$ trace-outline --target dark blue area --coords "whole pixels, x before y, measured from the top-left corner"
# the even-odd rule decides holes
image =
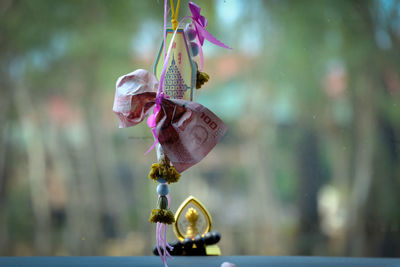
[[[202,257],[175,257],[167,262],[170,267],[178,266],[193,267],[219,267],[224,262],[228,262],[235,263],[238,267],[249,266],[268,266],[285,267],[332,266],[344,267],[349,266],[354,267],[358,266],[363,267],[375,266],[382,267],[400,267],[400,259],[374,258],[353,258],[331,257],[320,257],[272,256],[229,256],[213,257],[206,256]],[[141,257],[0,257],[0,267],[21,267],[25,266],[36,267],[63,266],[70,266],[74,267],[81,266],[95,266],[99,267],[106,266],[127,266],[132,267],[159,266],[163,266],[161,260],[155,256],[146,256]]]

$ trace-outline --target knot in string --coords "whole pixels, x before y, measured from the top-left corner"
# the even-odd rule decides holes
[[[178,0],[176,8],[176,10],[174,10],[174,5],[173,0],[170,0],[171,10],[171,21],[174,32],[176,30],[179,24],[177,20],[180,4],[180,0]]]
[[[178,23],[177,19],[173,18],[171,21],[173,29],[173,30],[177,30],[175,29],[177,28],[179,23]]]

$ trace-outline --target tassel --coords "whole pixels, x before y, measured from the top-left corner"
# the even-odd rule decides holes
[[[169,202],[167,196],[165,196],[169,193],[166,192],[164,196],[160,194],[159,196],[158,203],[158,209],[153,209],[149,219],[150,222],[154,223],[171,224],[175,222],[174,214],[172,212],[169,208]],[[162,191],[158,189],[161,188],[160,186],[157,188],[159,192],[160,191]]]
[[[159,195],[159,202],[158,200],[159,209],[153,209],[152,213],[149,220],[151,222],[156,223],[156,244],[157,250],[162,261],[165,267],[167,267],[166,259],[167,257],[172,258],[168,250],[172,251],[173,247],[168,244],[166,237],[167,224],[170,224],[176,221],[172,212],[169,208],[169,194],[165,195]]]
[[[175,220],[174,215],[170,209],[153,209],[149,219],[149,222],[156,223],[171,224],[175,222]]]
[[[157,153],[158,163],[152,164],[149,174],[149,178],[159,183],[157,187],[158,199],[158,208],[152,210],[149,221],[156,224],[156,246],[160,257],[165,267],[168,267],[167,262],[167,257],[172,258],[169,252],[173,250],[173,247],[168,244],[166,236],[167,225],[175,222],[175,218],[173,213],[169,207],[170,201],[168,184],[179,181],[180,175],[176,170],[174,166],[172,166],[167,156],[163,152],[162,147],[158,145]]]
[[[149,173],[149,178],[155,181],[159,179],[163,179],[167,184],[178,182],[180,178],[181,175],[176,171],[175,167],[168,164],[164,161],[165,162],[158,163],[154,163],[151,165],[151,169]]]

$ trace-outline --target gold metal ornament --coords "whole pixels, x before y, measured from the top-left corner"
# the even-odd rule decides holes
[[[203,235],[210,231],[212,227],[212,221],[211,217],[209,213],[205,207],[198,199],[193,196],[189,196],[180,206],[175,214],[175,218],[174,229],[175,234],[178,239],[182,240],[187,237],[193,238],[197,235]]]

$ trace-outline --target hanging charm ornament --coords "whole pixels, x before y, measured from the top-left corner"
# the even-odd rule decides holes
[[[193,89],[196,84],[196,76],[197,66],[193,60],[187,38],[183,29],[178,28],[172,45],[171,55],[172,59],[168,62],[165,79],[165,94],[174,99],[194,100],[194,93]],[[154,73],[158,79],[160,79],[164,62],[164,43],[163,41],[154,65]],[[166,44],[171,43],[172,37],[175,31],[172,29],[166,29]]]
[[[169,184],[177,182],[182,172],[201,161],[217,144],[226,131],[226,126],[215,114],[201,104],[194,102],[193,87],[199,88],[209,79],[208,75],[202,72],[203,66],[203,57],[202,46],[205,39],[221,47],[229,48],[210,34],[205,28],[208,22],[200,13],[201,8],[190,1],[189,6],[192,16],[184,17],[179,23],[177,19],[180,4],[179,0],[175,11],[171,0],[172,20],[172,29],[166,29],[167,5],[167,0],[164,0],[164,18],[163,43],[155,63],[154,74],[142,69],[136,70],[119,78],[116,84],[116,90],[113,109],[119,120],[120,128],[135,126],[144,120],[148,116],[147,123],[154,136],[154,143],[146,153],[150,152],[153,148],[157,148],[157,162],[151,165],[149,178],[158,183],[157,189],[158,199],[157,208],[152,210],[149,221],[156,224],[156,248],[165,266],[167,266],[166,258],[171,257],[168,251],[173,249],[166,240],[166,233],[167,225],[175,222],[174,215],[170,208]],[[183,20],[192,19],[192,23],[187,25],[184,31],[180,26]],[[200,67],[200,72],[195,58],[199,55]]]
[[[189,196],[180,206],[177,210],[175,215],[174,232],[177,237],[181,240],[183,240],[188,237],[193,238],[197,235],[201,235],[203,236],[212,229],[212,221],[211,216],[208,211],[205,207],[198,199],[193,196]]]
[[[206,208],[198,199],[193,196],[189,196],[179,207],[175,213],[174,232],[177,239],[169,243],[169,247],[166,248],[171,255],[184,256],[221,256],[221,251],[217,243],[221,240],[221,235],[218,231],[212,230],[212,219]],[[153,249],[153,255],[160,255],[156,245]],[[174,249],[170,249],[171,246]]]

